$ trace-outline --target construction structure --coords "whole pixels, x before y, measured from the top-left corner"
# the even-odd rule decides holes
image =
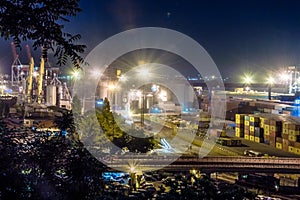
[[[39,66],[35,66],[34,58],[31,55],[30,50],[28,45],[26,46],[28,59],[29,59],[29,65],[23,65],[20,61],[14,45],[12,42],[11,44],[14,60],[11,69],[11,82],[10,86],[12,90],[12,95],[18,97],[18,104],[25,106],[25,116],[30,116],[30,113],[43,112],[48,112],[47,107],[51,106],[55,106],[61,108],[71,110],[72,98],[66,84],[59,81],[56,77],[59,71],[59,68],[53,67],[50,66],[46,59],[41,56]]]

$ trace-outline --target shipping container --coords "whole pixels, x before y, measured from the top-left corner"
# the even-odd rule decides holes
[[[285,128],[283,128],[282,131],[282,133],[288,135],[289,133],[289,129]]]
[[[246,140],[249,140],[250,138],[248,134],[245,134],[244,137]]]
[[[254,137],[254,141],[257,143],[263,143],[263,138],[259,137]]]
[[[268,130],[269,132],[270,128],[270,125],[269,124],[265,124],[264,126],[264,130]]]
[[[283,146],[282,143],[276,142],[276,148],[278,149],[282,149]]]
[[[294,142],[300,142],[300,136],[298,135],[288,135],[288,140]]]
[[[286,121],[284,122],[283,123],[283,129],[289,129],[289,124],[291,124],[291,123]]]
[[[300,124],[296,124],[293,123],[289,124],[289,130],[294,130],[299,131],[300,129]]]
[[[269,125],[270,123],[270,126],[282,127],[282,121],[278,121],[278,120],[271,119]]]
[[[250,135],[250,130],[244,129],[244,135]]]
[[[250,121],[245,121],[244,124],[246,126],[250,126]]]
[[[299,148],[300,150],[300,142],[295,142],[294,145],[295,148]]]
[[[264,135],[270,135],[270,134],[269,130],[264,129]]]
[[[273,131],[269,131],[270,137],[281,137],[281,132],[280,132],[276,131],[278,132]]]
[[[291,130],[291,128],[288,132],[289,135],[299,135],[299,130]]]
[[[288,152],[294,153],[294,147],[292,146],[288,146]]]
[[[285,151],[288,151],[289,141],[287,139],[283,139],[282,145],[282,149]]]
[[[298,148],[294,147],[294,153],[298,155],[300,155],[300,148]]]
[[[235,130],[236,133],[243,133],[244,131],[244,129],[239,127],[236,127]]]
[[[240,135],[242,134],[240,132],[236,132],[235,135],[237,137],[244,137]]]
[[[259,127],[260,122],[251,122],[250,120],[250,126]]]
[[[256,116],[250,116],[250,122],[259,122],[260,118]]]

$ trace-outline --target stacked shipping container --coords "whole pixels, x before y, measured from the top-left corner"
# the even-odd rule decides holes
[[[281,150],[286,151],[300,155],[300,121],[292,117],[288,116],[279,115],[273,114],[251,114],[247,115],[243,114],[236,114],[236,137],[243,137],[247,140],[259,143],[264,143]]]

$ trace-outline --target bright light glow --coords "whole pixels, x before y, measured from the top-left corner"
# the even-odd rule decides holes
[[[150,72],[148,68],[140,68],[138,71],[138,72],[142,79],[143,78],[148,77],[150,74]]]
[[[108,87],[109,90],[112,91],[116,90],[117,88],[118,87],[114,84],[109,84]]]
[[[248,85],[252,83],[253,83],[253,77],[250,75],[246,74],[243,78],[243,82]]]
[[[247,92],[250,91],[250,87],[247,86],[245,89]]]
[[[34,71],[33,74],[34,77],[36,77],[40,74],[38,72]]]
[[[159,98],[163,101],[167,101],[167,92],[164,90],[162,90],[158,95]]]
[[[287,73],[281,73],[279,76],[281,81],[285,81],[285,82],[289,80],[290,79],[290,75]]]
[[[154,92],[154,93],[158,91],[159,90],[159,86],[155,84],[153,84],[151,88],[152,92]]]
[[[142,92],[141,91],[137,91],[136,94],[136,96],[141,97],[142,96]]]
[[[130,166],[130,172],[133,173],[135,172],[135,167],[134,166]]]
[[[73,71],[72,75],[74,78],[75,79],[79,79],[80,77],[80,72],[78,71]]]
[[[122,83],[123,82],[128,80],[126,76],[122,74],[119,79]]]
[[[145,63],[145,61],[143,60],[139,60],[138,63],[138,65],[144,65]]]
[[[274,78],[270,76],[270,77],[267,78],[267,83],[271,85],[275,83],[275,79]]]

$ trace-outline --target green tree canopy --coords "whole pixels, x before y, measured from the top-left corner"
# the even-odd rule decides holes
[[[74,35],[63,31],[64,27],[64,23],[69,22],[69,17],[76,16],[81,10],[79,7],[79,0],[66,0],[62,1],[52,0],[0,0],[0,29],[1,37],[7,40],[12,39],[17,47],[21,48],[21,41],[32,41],[34,49],[42,48],[42,57],[47,58],[49,50],[53,51],[55,56],[58,57],[58,64],[61,65],[66,64],[69,57],[76,68],[83,62],[83,58],[80,55],[87,46],[74,43],[82,37],[78,34]]]

